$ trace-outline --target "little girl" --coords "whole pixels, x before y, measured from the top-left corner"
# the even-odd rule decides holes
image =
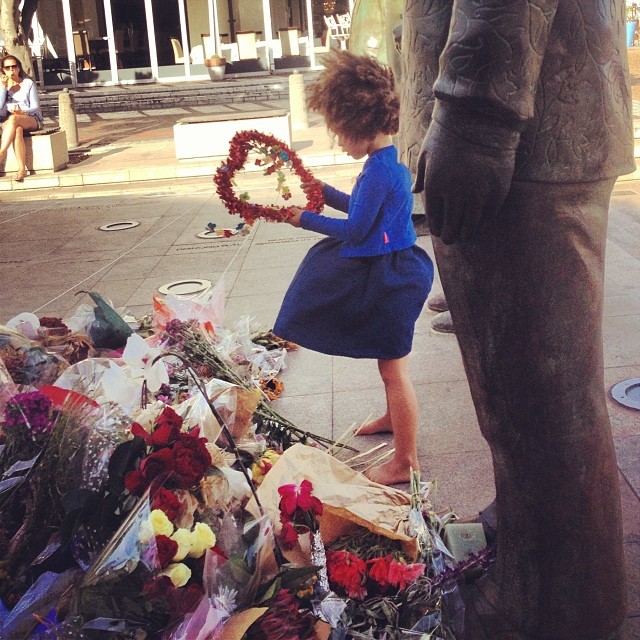
[[[328,128],[336,135],[339,146],[355,160],[368,156],[350,196],[316,180],[322,186],[326,204],[348,214],[347,219],[332,218],[294,207],[288,223],[329,236],[312,247],[301,264],[286,294],[274,328],[277,335],[307,348],[331,355],[376,359],[385,389],[387,408],[385,415],[365,425],[357,432],[361,435],[390,431],[394,434],[395,451],[392,459],[366,472],[370,480],[383,484],[408,482],[411,468],[418,470],[417,450],[418,406],[416,394],[408,373],[408,355],[411,350],[415,324],[431,288],[434,271],[429,255],[415,244],[416,236],[411,220],[413,200],[409,170],[399,162],[391,138],[399,127],[399,100],[395,92],[392,72],[371,58],[340,51],[331,55],[325,69],[311,88],[308,106],[324,116]],[[313,183],[302,183],[306,193]]]

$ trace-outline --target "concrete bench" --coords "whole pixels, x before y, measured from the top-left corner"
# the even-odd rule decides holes
[[[51,129],[30,133],[24,135],[26,154],[26,166],[29,171],[47,171],[56,172],[66,167],[69,161],[66,137],[65,132],[58,129]],[[2,171],[6,173],[18,170],[18,166],[12,146],[10,147]]]
[[[239,131],[254,129],[267,134],[272,135],[291,147],[291,121],[289,111],[283,109],[252,112],[215,114],[184,118],[178,121],[173,127],[176,159],[189,159],[222,156],[227,156],[229,152],[229,144],[232,137]]]

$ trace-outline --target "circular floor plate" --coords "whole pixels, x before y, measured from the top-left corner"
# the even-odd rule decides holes
[[[196,237],[204,239],[217,239],[224,238],[238,234],[238,229],[217,229],[215,230],[210,230],[201,232],[197,234],[196,233]]]
[[[159,287],[158,291],[162,294],[167,295],[190,295],[202,292],[210,288],[212,283],[210,281],[203,279],[188,279],[173,282]]]
[[[611,390],[612,396],[619,403],[627,407],[640,410],[640,378],[633,378],[621,382],[615,385]]]
[[[107,231],[118,231],[125,230],[137,227],[140,223],[136,221],[121,221],[107,224],[99,227],[100,230]]]

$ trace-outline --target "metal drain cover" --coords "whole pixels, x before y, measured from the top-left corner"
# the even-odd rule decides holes
[[[162,294],[166,295],[170,294],[175,295],[190,295],[202,292],[211,287],[211,281],[203,279],[186,279],[169,283],[158,288],[158,291]]]
[[[633,378],[620,382],[614,386],[611,391],[612,397],[621,404],[629,408],[640,410],[640,378]]]
[[[99,227],[100,230],[105,231],[116,231],[125,230],[137,227],[140,223],[137,221],[120,221],[107,224]]]

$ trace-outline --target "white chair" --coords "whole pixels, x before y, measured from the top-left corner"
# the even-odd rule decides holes
[[[337,19],[343,35],[347,40],[350,35],[351,18],[351,14],[347,12],[348,13],[342,14],[337,14]]]
[[[181,44],[179,40],[175,38],[170,38],[174,54],[175,64],[183,64],[185,59],[183,50]]]
[[[80,31],[73,31],[73,40],[75,53],[78,66],[78,70],[91,70],[95,68],[92,63],[90,49],[88,33],[85,29]]]
[[[204,52],[204,57],[208,59],[212,57],[215,53],[215,49],[213,39],[210,34],[201,34],[203,44]]]
[[[333,15],[323,17],[328,30],[328,39],[332,39],[338,41],[342,50],[346,49],[346,44],[349,34],[344,33],[341,26]]]
[[[203,45],[197,45],[192,48],[190,53],[190,57],[191,63],[196,64],[204,64],[204,50]]]
[[[254,31],[240,31],[236,33],[236,40],[238,47],[238,53],[240,60],[258,59],[256,32]]]

